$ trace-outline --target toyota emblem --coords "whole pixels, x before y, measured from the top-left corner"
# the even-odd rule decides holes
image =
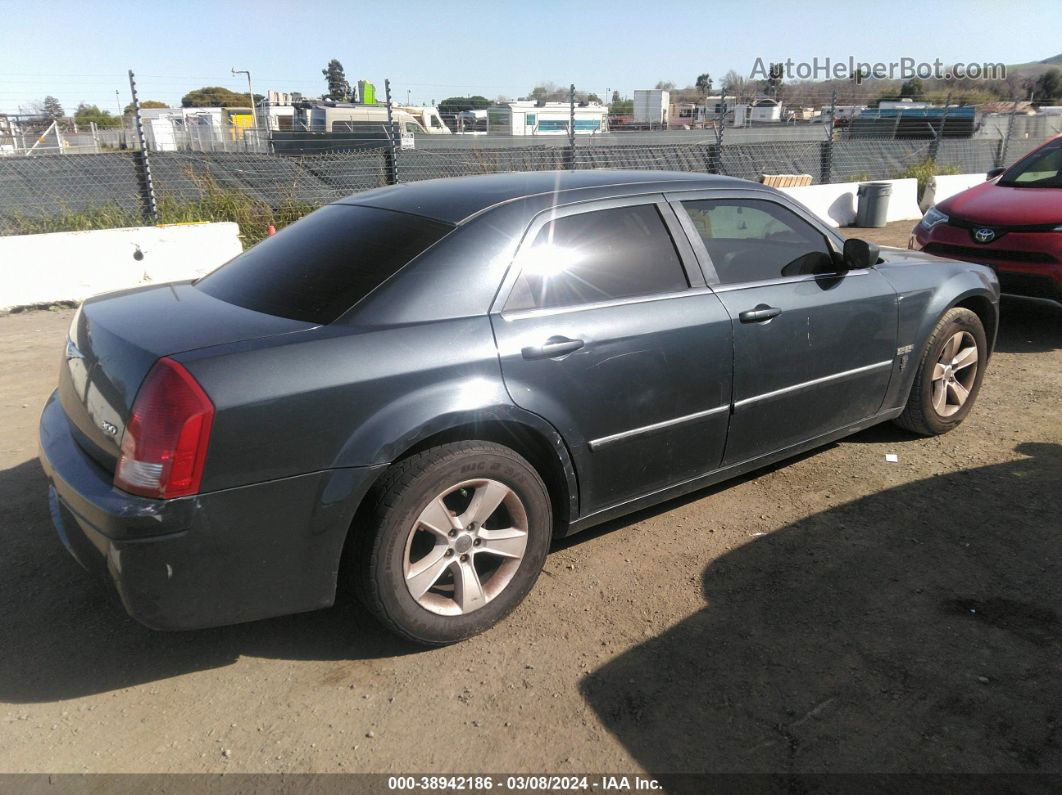
[[[973,234],[973,237],[975,241],[982,244],[986,244],[992,242],[996,237],[996,233],[993,229],[985,227],[976,229]]]

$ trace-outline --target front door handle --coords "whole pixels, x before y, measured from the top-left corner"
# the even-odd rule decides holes
[[[559,357],[575,351],[584,346],[584,341],[580,339],[572,339],[561,336],[552,336],[543,345],[523,347],[521,352],[524,359],[542,359]]]
[[[755,309],[743,311],[739,314],[739,318],[742,323],[751,323],[762,322],[774,318],[782,313],[782,309],[777,307],[773,307],[763,304],[759,304]]]

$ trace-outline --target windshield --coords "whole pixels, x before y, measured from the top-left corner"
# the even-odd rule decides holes
[[[415,215],[361,206],[329,205],[314,212],[274,236],[269,237],[196,283],[198,289],[223,301],[260,312],[323,325],[332,322],[417,256],[454,228],[450,225]]]
[[[1011,187],[1029,187],[1062,188],[1062,143],[1032,153],[1007,170],[998,184]]]

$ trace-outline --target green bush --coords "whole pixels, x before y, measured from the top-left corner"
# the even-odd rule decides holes
[[[895,173],[892,178],[896,179],[907,178],[917,178],[917,193],[920,201],[931,177],[938,175],[958,174],[960,170],[956,167],[939,165],[933,158],[928,158],[911,165],[902,171]]]
[[[172,224],[206,222],[236,222],[239,226],[239,236],[245,249],[265,238],[270,224],[279,230],[317,208],[317,204],[292,197],[270,203],[237,190],[219,186],[212,176],[189,175],[201,194],[196,199],[183,199],[170,195],[160,195],[157,200],[159,224]],[[38,217],[15,215],[5,230],[8,234],[36,234],[54,232],[106,229],[145,225],[144,216],[140,210],[129,210],[112,202],[75,210],[61,206],[50,215]]]

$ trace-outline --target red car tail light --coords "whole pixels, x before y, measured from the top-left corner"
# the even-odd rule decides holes
[[[182,365],[169,358],[162,358],[154,365],[137,394],[121,445],[121,455],[116,469],[114,483],[116,487],[133,494],[165,499],[195,494],[199,491],[214,414],[214,406],[199,384]]]

